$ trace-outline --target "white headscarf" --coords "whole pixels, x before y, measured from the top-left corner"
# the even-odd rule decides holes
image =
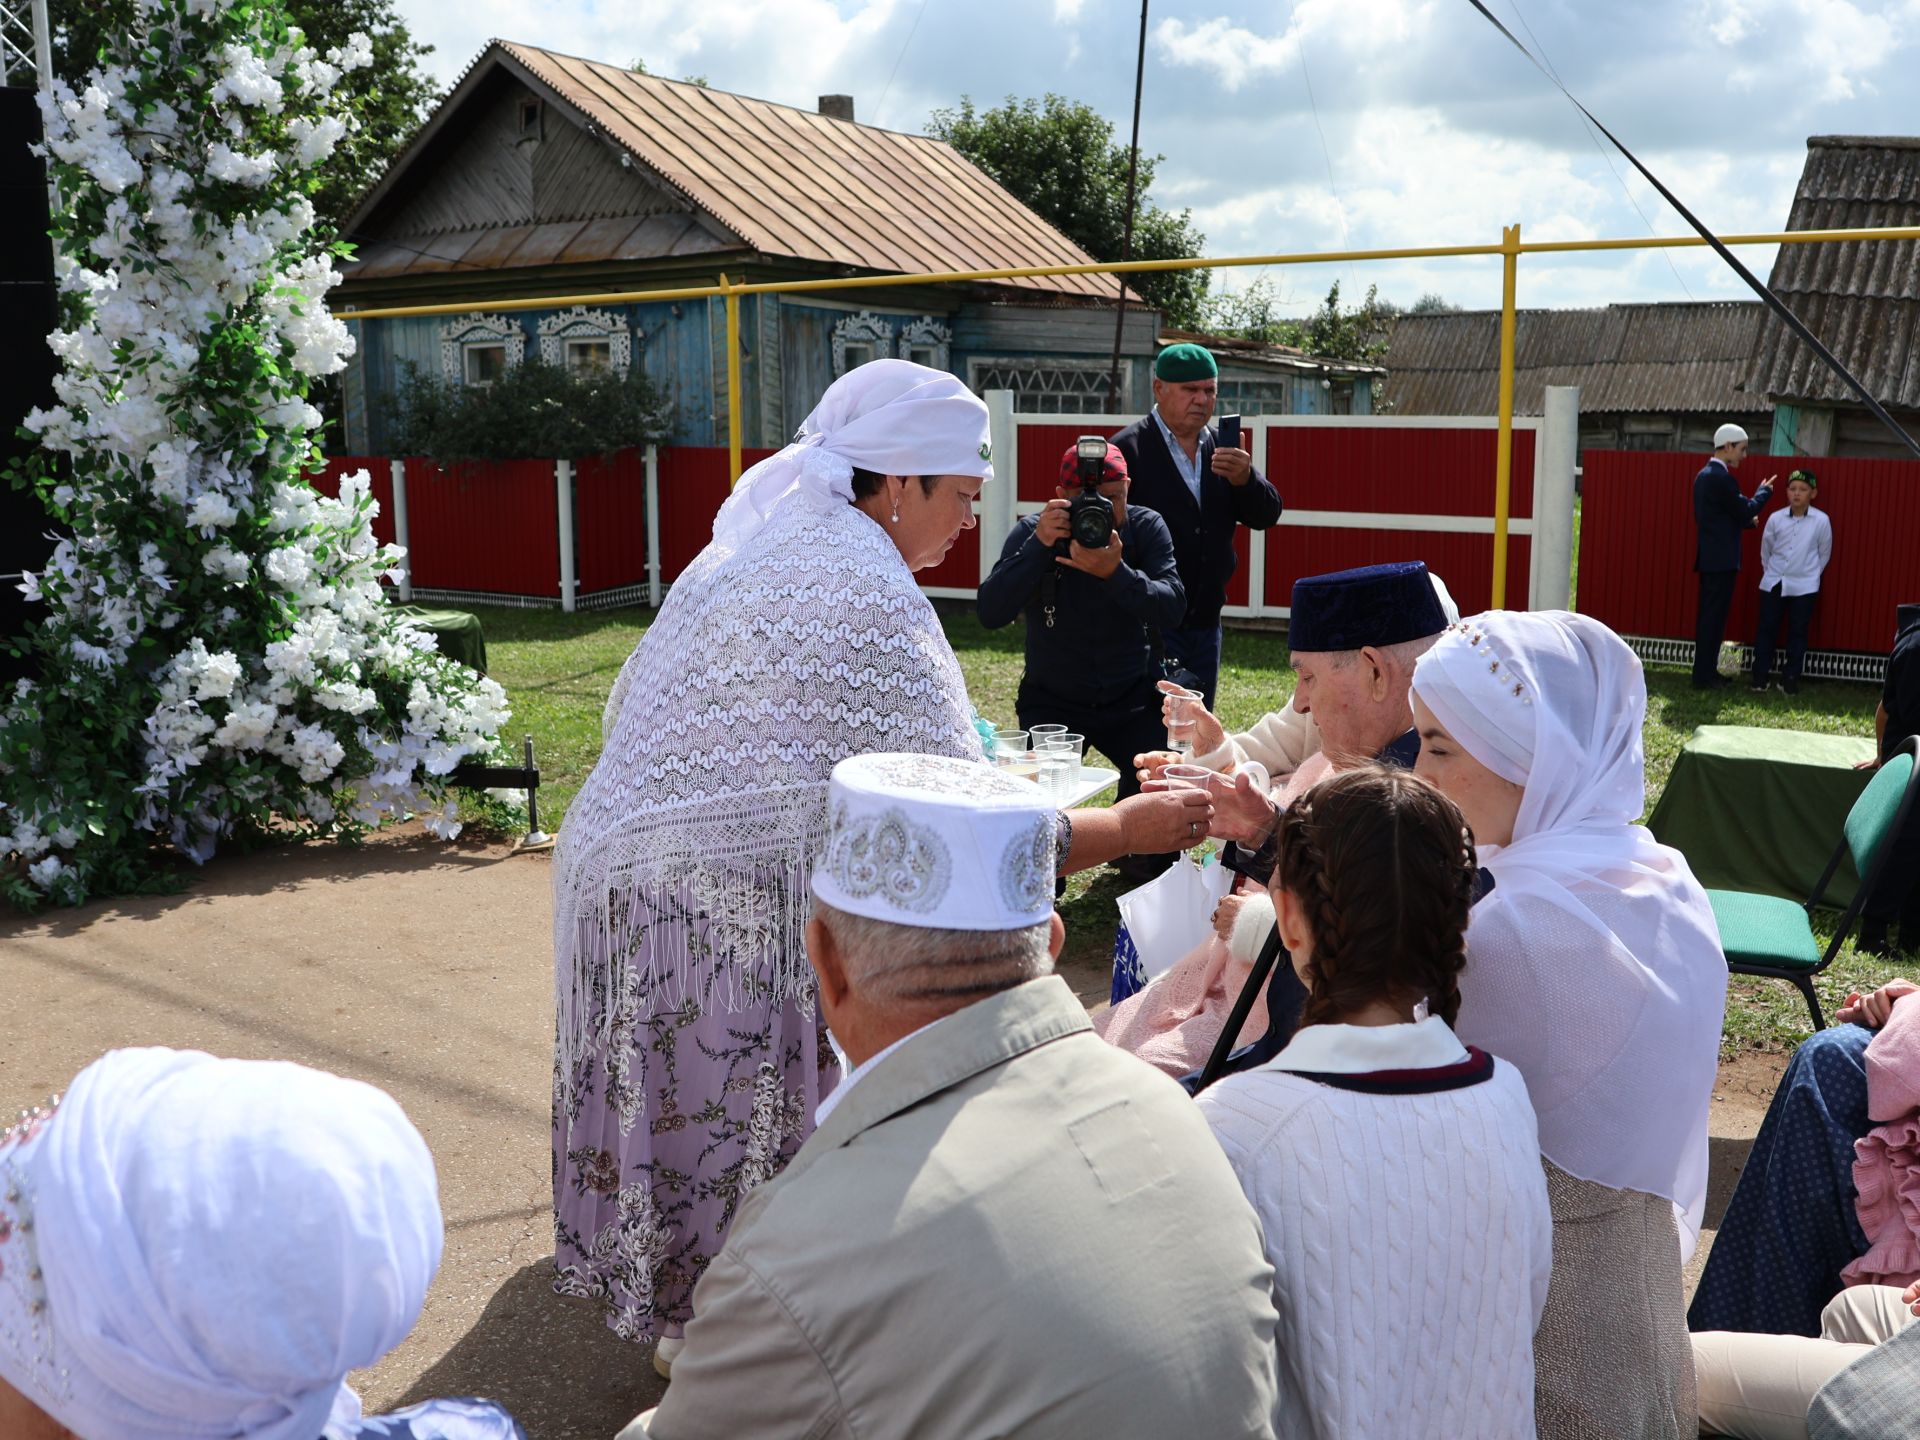
[[[1716,1072],[1728,974],[1710,904],[1682,856],[1635,823],[1644,808],[1645,685],[1639,660],[1611,630],[1571,612],[1493,612],[1451,626],[1418,663],[1411,689],[1474,760],[1525,789],[1509,845],[1480,848],[1496,889],[1472,911],[1458,1034],[1516,1065],[1529,1085],[1546,1157],[1579,1179],[1664,1196],[1676,1204],[1684,1251],[1691,1253],[1705,1206],[1708,1110]]]
[[[859,366],[834,383],[799,428],[793,443],[749,469],[717,512],[713,540],[728,550],[736,548],[757,531],[780,503],[796,491],[851,503],[854,468],[898,476],[961,475],[993,478],[986,405],[953,375],[903,360],[881,359]]]
[[[343,1377],[392,1350],[413,1326],[441,1255],[442,1231],[432,1159],[396,1102],[374,1087],[289,1063],[221,1060],[199,1053],[150,1048],[113,1051],[80,1073],[50,1119],[26,1126],[0,1149],[0,1233],[0,1376],[83,1440],[308,1440],[350,1432],[361,1405]]]

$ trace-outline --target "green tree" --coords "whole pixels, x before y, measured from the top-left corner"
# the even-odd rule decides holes
[[[1463,307],[1449,301],[1437,292],[1426,292],[1421,295],[1408,312],[1412,314],[1441,314],[1462,313]]]
[[[1129,149],[1115,140],[1112,124],[1088,105],[1049,92],[1042,101],[1009,98],[999,107],[981,111],[965,96],[957,108],[935,110],[926,131],[949,144],[1097,260],[1120,261],[1125,231]],[[1187,209],[1173,214],[1146,199],[1162,155],[1139,156],[1131,259],[1171,259],[1198,256],[1206,242]],[[1133,275],[1129,283],[1176,328],[1199,329],[1210,276],[1205,270]]]
[[[1205,328],[1212,333],[1295,348],[1317,357],[1371,363],[1385,354],[1387,322],[1398,308],[1380,299],[1372,286],[1359,306],[1342,306],[1339,282],[1334,282],[1321,306],[1303,319],[1280,314],[1282,300],[1264,278],[1242,289],[1210,297],[1204,312]]]
[[[337,111],[353,116],[358,128],[338,147],[319,175],[319,185],[312,197],[323,235],[340,229],[357,200],[407,144],[440,95],[420,66],[433,47],[417,43],[395,12],[396,0],[283,0],[287,20],[304,32],[305,44],[322,53],[345,44],[350,33],[364,32],[372,39],[373,65],[347,73],[333,95]],[[138,0],[89,0],[80,4],[53,4],[53,65],[56,76],[79,89],[105,46],[141,28]]]

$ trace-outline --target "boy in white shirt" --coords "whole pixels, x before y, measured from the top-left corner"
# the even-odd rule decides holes
[[[1811,617],[1822,574],[1830,559],[1832,541],[1829,517],[1811,505],[1817,494],[1817,477],[1812,471],[1795,469],[1787,482],[1788,509],[1775,512],[1767,521],[1761,541],[1762,580],[1751,684],[1756,693],[1768,689],[1782,612],[1787,622],[1787,651],[1779,686],[1787,695],[1797,695]]]

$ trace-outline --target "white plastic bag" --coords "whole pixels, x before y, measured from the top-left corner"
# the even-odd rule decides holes
[[[1210,936],[1212,914],[1233,883],[1234,875],[1211,856],[1204,868],[1183,852],[1166,871],[1147,883],[1117,898],[1123,928],[1137,957],[1143,983],[1163,973]]]

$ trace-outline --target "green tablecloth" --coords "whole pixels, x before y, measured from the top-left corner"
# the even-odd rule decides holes
[[[413,606],[398,606],[398,611],[421,628],[433,634],[440,653],[470,667],[482,674],[486,673],[487,659],[482,627],[478,617],[464,611],[445,609],[431,609]]]
[[[1846,815],[1870,778],[1870,772],[1852,769],[1855,762],[1873,756],[1871,739],[1744,726],[1701,726],[1686,743],[1648,824],[1658,839],[1682,851],[1700,882],[1710,888],[1755,891],[1804,902],[1840,837]],[[1824,903],[1842,908],[1853,899],[1859,880],[1849,857],[1831,880]]]

